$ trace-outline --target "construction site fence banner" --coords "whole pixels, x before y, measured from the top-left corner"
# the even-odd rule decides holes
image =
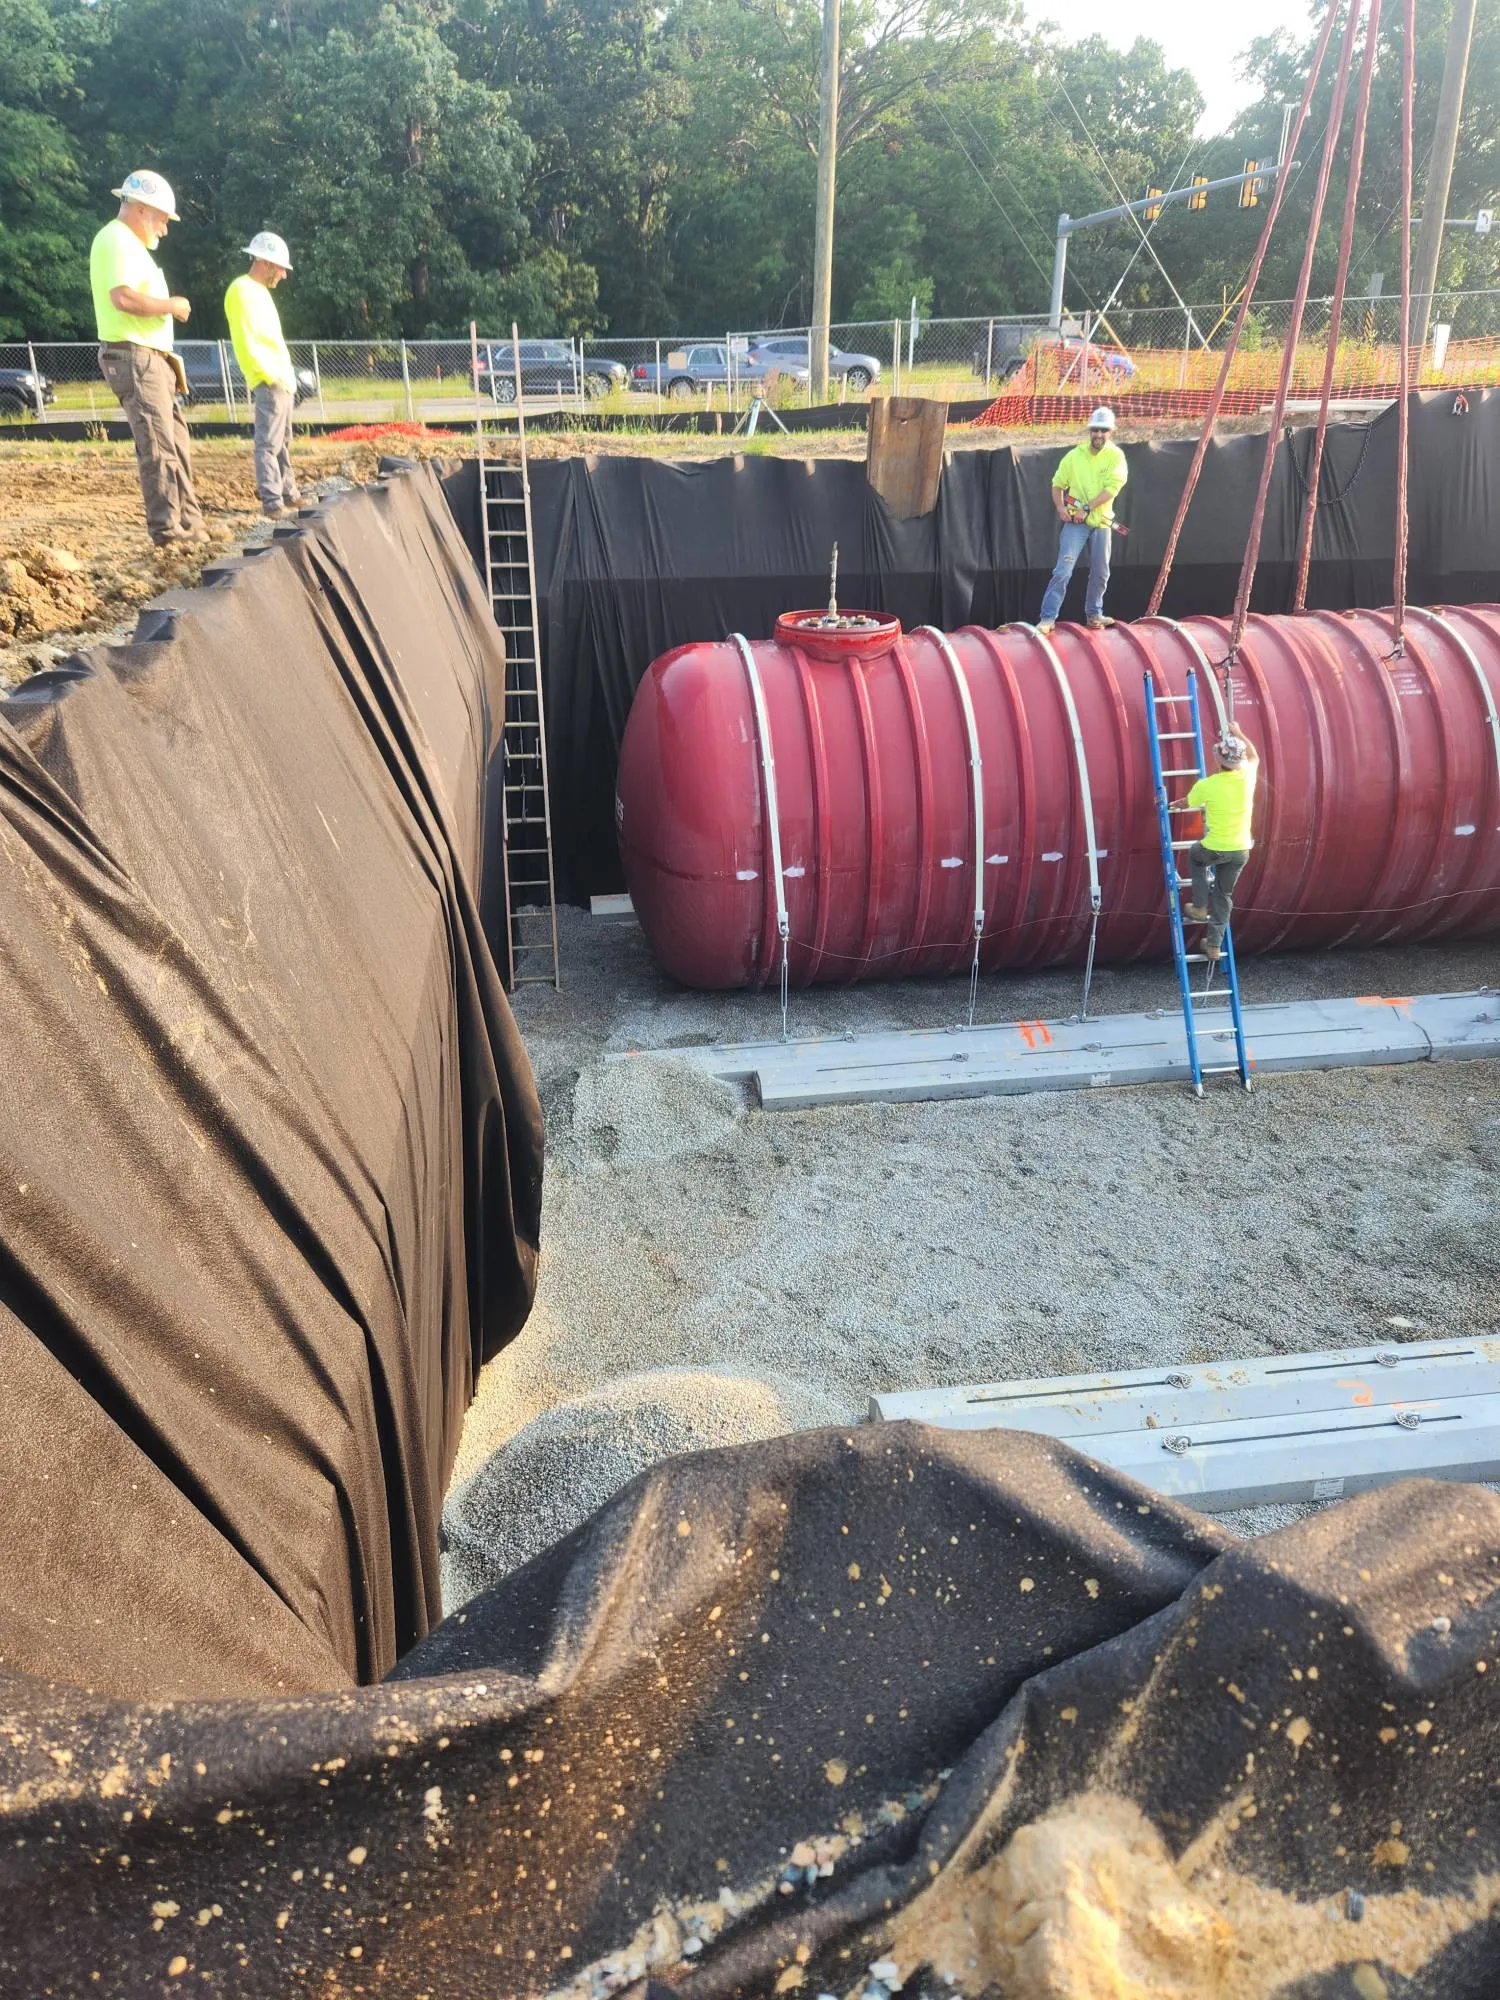
[[[833,324],[827,402],[862,405],[871,394],[905,394],[961,403],[1002,395],[1043,397],[1066,392],[1137,399],[1206,395],[1214,385],[1239,307],[1233,298],[1206,305],[1082,307],[1051,330],[1045,315],[987,314],[937,318],[911,311],[880,320]],[[634,336],[522,337],[518,389],[526,409],[620,416],[697,409],[742,413],[757,399],[777,410],[811,405],[810,329],[782,327]],[[517,363],[508,332],[478,338],[292,341],[299,420],[338,424],[409,422],[460,424],[515,411]],[[0,429],[39,413],[50,422],[104,422],[120,415],[99,371],[95,343],[28,341],[0,345],[0,397]],[[1412,354],[1412,378],[1419,386],[1464,388],[1500,384],[1500,290],[1436,294],[1426,343]],[[1400,377],[1400,307],[1396,295],[1347,299],[1338,342],[1333,394],[1342,401],[1390,398]],[[1256,303],[1241,334],[1228,386],[1243,408],[1269,406],[1292,317],[1290,300]],[[249,422],[247,387],[227,341],[184,338],[177,343],[189,374],[189,420]],[[1320,392],[1332,303],[1310,300],[1292,367],[1293,401]],[[1056,421],[1035,408],[1013,415],[1016,424]]]
[[[323,503],[257,553],[214,564],[199,587],[143,614],[133,641],[71,658],[0,700],[0,977],[5,995],[7,1084],[0,1096],[0,1359],[7,1413],[0,1463],[0,1672],[135,1695],[285,1694],[378,1678],[440,1614],[438,1514],[477,1369],[518,1331],[531,1304],[539,1223],[542,1129],[531,1073],[483,934],[478,904],[504,673],[503,647],[433,468],[424,466]]]
[[[576,904],[622,888],[613,798],[619,747],[635,687],[653,660],[676,646],[739,633],[769,639],[781,612],[827,601],[831,552],[838,544],[840,602],[946,630],[1036,618],[1058,546],[1050,488],[1061,444],[950,453],[932,514],[897,521],[854,459],[796,460],[750,455],[687,464],[620,456],[537,460],[530,467],[557,891]],[[1418,395],[1412,402],[1409,584],[1414,602],[1458,603],[1500,600],[1500,390]],[[1308,602],[1315,609],[1388,604],[1395,538],[1396,412],[1332,427],[1323,461]],[[1221,437],[1211,446],[1174,566],[1164,609],[1172,616],[1225,614],[1233,601],[1264,452],[1264,433]],[[1118,504],[1109,611],[1122,619],[1144,613],[1195,445],[1181,440],[1125,444],[1130,480]],[[1277,450],[1252,605],[1258,612],[1290,610],[1313,431],[1290,433]],[[447,478],[449,497],[477,563],[484,559],[478,481],[472,461]]]

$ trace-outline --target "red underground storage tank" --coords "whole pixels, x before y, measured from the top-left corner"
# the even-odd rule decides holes
[[[869,616],[821,631],[813,612],[784,615],[772,642],[693,644],[658,658],[639,687],[622,742],[616,813],[628,888],[648,940],[666,972],[691,987],[748,987],[779,977],[783,911],[792,984],[967,972],[978,923],[984,971],[1080,962],[1089,944],[1097,873],[1101,962],[1166,955],[1169,939],[1146,728],[1145,676],[1161,694],[1182,695],[1196,670],[1210,742],[1229,627],[1218,619],[1148,619],[1098,632],[1064,624],[1049,638],[1025,624],[944,634]],[[1254,851],[1236,893],[1235,933],[1241,952],[1473,936],[1500,926],[1500,606],[1408,611],[1401,659],[1385,610],[1252,617],[1233,674],[1234,714],[1262,753]]]

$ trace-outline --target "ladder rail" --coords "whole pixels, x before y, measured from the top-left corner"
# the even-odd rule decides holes
[[[1192,1086],[1195,1096],[1203,1096],[1203,1074],[1199,1055],[1176,866],[1157,715],[1158,705],[1153,674],[1148,667],[1143,677],[1154,795],[1163,865],[1173,958],[1179,986]]]
[[[1226,924],[1222,941],[1224,969],[1233,1025],[1237,1066],[1243,1088],[1248,1092],[1252,1087],[1241,1005],[1237,963],[1235,956],[1231,922]],[[1202,721],[1198,690],[1198,674],[1190,669],[1188,687],[1199,777],[1206,772],[1206,756],[1202,730]],[[1214,690],[1220,718],[1224,713],[1222,702],[1218,701],[1217,687],[1210,672],[1210,683]]]

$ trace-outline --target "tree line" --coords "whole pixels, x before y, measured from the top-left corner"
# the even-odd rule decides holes
[[[183,219],[162,250],[173,285],[197,301],[191,332],[220,334],[222,291],[253,231],[272,226],[290,240],[297,270],[280,297],[290,334],[323,339],[463,335],[470,321],[537,334],[692,333],[806,322],[809,315],[821,8],[818,0],[189,0],[0,0],[0,339],[91,337],[86,248],[124,171],[149,164],[172,180]],[[1121,52],[1097,37],[1068,42],[1009,0],[845,0],[834,319],[889,319],[917,300],[924,315],[1033,312],[1045,307],[1055,219],[1276,154],[1283,100],[1299,95],[1313,33],[1252,42],[1246,64],[1259,95],[1227,134],[1194,139],[1203,104],[1192,78],[1146,39]],[[1226,195],[1202,214],[1170,209],[1151,238],[1180,292],[1196,303],[1234,294],[1244,275],[1261,217]],[[1354,280],[1397,281],[1399,25],[1390,8],[1379,57]],[[1470,213],[1500,192],[1500,8],[1484,8],[1476,33],[1450,213]],[[1112,291],[1139,235],[1130,223],[1073,239],[1069,304],[1096,303]],[[1324,80],[1283,233],[1261,295],[1290,295],[1330,87]],[[1418,8],[1418,161],[1430,140],[1451,0],[1422,0]],[[1500,286],[1500,237],[1451,234],[1440,283]],[[1117,295],[1124,306],[1167,303],[1167,279],[1144,254]],[[1336,171],[1314,284],[1331,280],[1342,194]]]

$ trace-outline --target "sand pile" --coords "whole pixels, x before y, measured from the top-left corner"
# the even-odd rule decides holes
[[[1500,1901],[1500,1877],[1479,1876],[1468,1895],[1428,1895],[1408,1888],[1362,1898],[1360,1922],[1349,1922],[1341,1895],[1305,1903],[1212,1861],[1213,1840],[1200,1841],[1175,1860],[1158,1830],[1130,1799],[1086,1792],[1018,1829],[995,1857],[970,1873],[957,1862],[896,1919],[891,1956],[904,1980],[928,1964],[954,1993],[1021,1993],[1033,2000],[1270,2000],[1306,1974],[1342,1972],[1349,1983],[1337,1989],[1365,2000],[1387,2000],[1393,1990],[1379,1968],[1410,1977],[1429,1965],[1451,1939],[1488,1918]]]
[[[699,1370],[664,1370],[625,1378],[555,1405],[525,1426],[450,1495],[445,1510],[445,1601],[455,1605],[491,1585],[579,1525],[644,1469],[671,1455],[719,1446],[739,1444],[840,1420],[838,1404],[809,1385]]]

